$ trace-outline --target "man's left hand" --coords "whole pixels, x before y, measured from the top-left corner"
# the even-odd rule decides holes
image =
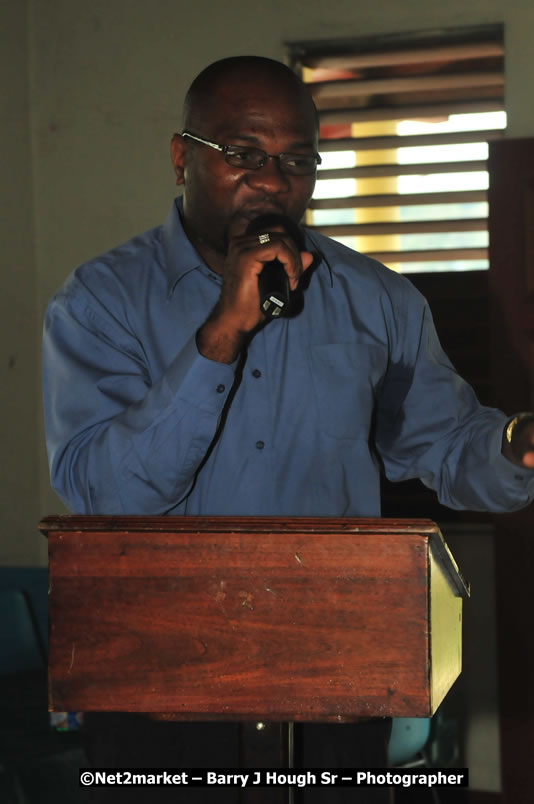
[[[521,414],[513,418],[506,426],[503,435],[502,452],[505,457],[515,464],[530,469],[534,469],[534,413],[532,414]]]

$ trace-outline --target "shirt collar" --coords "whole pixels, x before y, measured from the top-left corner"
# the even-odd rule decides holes
[[[199,268],[211,278],[221,281],[220,277],[208,268],[188,238],[183,228],[182,220],[183,212],[183,197],[178,197],[173,202],[166,220],[163,226],[163,241],[166,263],[168,296],[171,296],[178,282],[188,273]]]

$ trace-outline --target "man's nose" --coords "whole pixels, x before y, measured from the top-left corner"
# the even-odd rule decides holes
[[[262,189],[268,192],[285,192],[289,187],[289,177],[281,170],[279,160],[275,157],[267,157],[264,163],[260,168],[250,171],[247,176],[248,185],[256,189]]]

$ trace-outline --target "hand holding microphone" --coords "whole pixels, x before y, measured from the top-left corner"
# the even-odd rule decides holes
[[[313,255],[306,251],[303,234],[296,223],[282,215],[267,213],[250,221],[245,234],[231,238],[223,272],[223,281],[220,297],[209,317],[197,332],[196,341],[200,353],[211,360],[228,363],[234,362],[258,327],[267,321],[284,316],[298,314],[303,305],[301,276],[313,263]]]

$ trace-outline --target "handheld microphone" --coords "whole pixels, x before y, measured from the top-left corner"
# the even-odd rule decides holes
[[[286,311],[290,301],[290,295],[289,280],[283,265],[277,258],[265,264],[258,278],[259,291],[260,297],[260,308],[267,316],[272,318],[281,316]]]
[[[290,309],[291,297],[288,277],[283,265],[277,258],[265,263],[263,268],[258,278],[261,311],[269,318],[273,318],[287,315]],[[281,228],[291,236],[301,251],[303,244],[303,238],[299,228],[293,221],[285,216],[274,213],[266,213],[252,220],[247,227],[246,234],[259,234],[267,232],[275,226]]]

